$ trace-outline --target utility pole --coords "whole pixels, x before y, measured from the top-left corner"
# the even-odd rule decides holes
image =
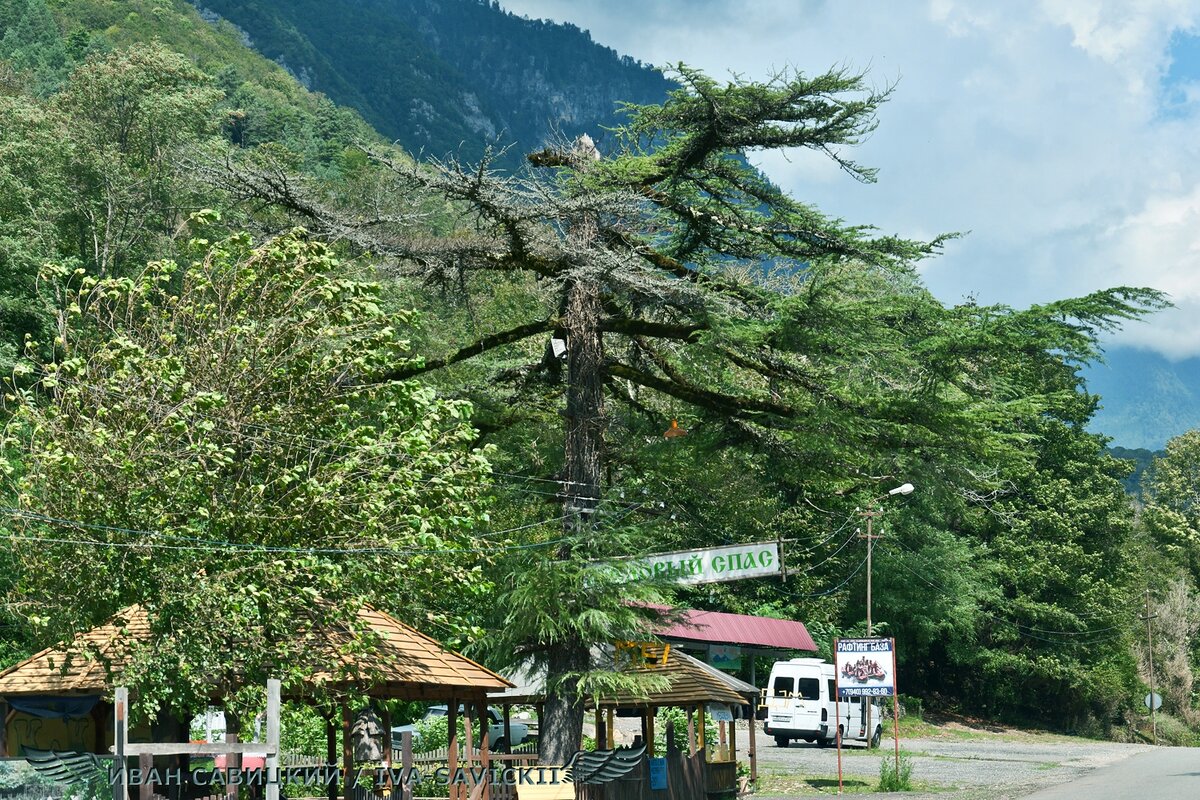
[[[878,536],[873,534],[872,525],[874,518],[882,514],[882,509],[872,511],[864,511],[859,514],[867,519],[867,531],[865,535],[859,532],[859,537],[867,539],[867,551],[866,616],[867,626],[866,635],[869,639],[873,636],[872,615],[872,568],[873,542]],[[866,704],[864,732],[867,743],[867,748],[870,749],[873,736],[873,700],[868,697],[864,697],[860,700]]]
[[[866,565],[867,569],[866,592],[866,635],[869,639],[873,636],[872,615],[872,569],[873,541],[880,536],[873,534],[872,524],[875,517],[881,516],[883,510],[860,511],[860,516],[865,517],[867,521],[867,534],[858,533],[859,537],[867,539],[867,558]]]
[[[867,553],[866,612],[867,630],[866,634],[869,639],[873,636],[872,613],[872,573],[873,541],[880,536],[873,534],[872,522],[874,518],[882,515],[882,505],[875,510],[862,511],[858,513],[867,519],[867,534],[858,533],[859,537],[867,539]],[[862,698],[866,703],[865,724],[864,731],[867,741],[867,747],[870,748],[874,730],[872,717],[873,702],[870,698]],[[876,499],[873,503],[879,502],[890,496],[911,494],[914,490],[912,483],[906,483],[893,489]]]
[[[1144,617],[1147,623],[1148,656],[1150,693],[1149,704],[1152,727],[1152,743],[1157,746],[1157,739],[1154,667],[1152,645],[1152,631],[1151,620],[1157,616],[1150,613],[1150,591],[1147,587],[1145,593],[1146,613]]]

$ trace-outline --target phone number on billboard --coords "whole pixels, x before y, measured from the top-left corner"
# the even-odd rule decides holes
[[[840,692],[841,696],[892,696],[894,692],[894,688],[890,686],[881,686],[877,687],[840,687]]]

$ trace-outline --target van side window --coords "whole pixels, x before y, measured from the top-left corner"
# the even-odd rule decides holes
[[[779,697],[790,697],[794,690],[794,678],[781,676],[775,679],[773,689],[774,696]]]
[[[833,700],[836,696],[836,688],[834,680],[827,680],[828,695],[829,699]]]
[[[820,700],[819,678],[798,678],[797,695],[806,700]]]

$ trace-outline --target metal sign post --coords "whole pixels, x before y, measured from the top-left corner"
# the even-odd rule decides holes
[[[840,676],[837,671],[835,665],[835,691],[834,695],[835,703],[835,716],[834,721],[837,752],[838,776],[838,794],[841,795],[843,790],[842,747],[842,743],[840,717],[840,699],[841,695],[840,684]],[[839,649],[839,640],[835,637],[833,651],[836,655]]]
[[[869,708],[875,697],[893,697],[894,731],[897,775],[899,770],[898,721],[898,708],[895,700],[897,693],[895,640],[888,638],[867,638],[863,639],[835,639],[834,646],[835,678],[838,698],[860,697],[860,702],[866,702]],[[874,734],[873,729],[868,722],[868,728],[863,732],[869,747]],[[839,745],[839,786],[840,782],[840,749]],[[868,711],[866,720],[872,719]]]

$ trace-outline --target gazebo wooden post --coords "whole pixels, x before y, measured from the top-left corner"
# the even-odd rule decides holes
[[[103,753],[107,750],[104,745],[105,741],[105,727],[104,722],[106,703],[101,699],[92,709],[90,715],[94,725],[94,753]],[[0,730],[0,755],[8,756],[5,737],[6,724]],[[7,703],[0,703],[0,707],[7,713]],[[0,719],[6,723],[6,713]]]
[[[327,747],[326,758],[326,765],[331,768],[338,763],[337,742],[337,727],[332,713],[325,716],[326,726],[326,743]],[[336,779],[326,783],[326,794],[327,800],[338,800],[338,783]]]
[[[727,756],[728,752],[727,746],[728,744],[726,726],[726,722],[723,720],[718,720],[718,739],[717,744],[719,756],[723,753]]]
[[[457,732],[458,700],[452,696],[448,705],[448,762],[449,778],[451,782],[449,789],[449,800],[456,800],[459,796],[459,787],[453,782],[458,766],[459,745]]]
[[[541,746],[542,737],[541,732],[542,724],[544,720],[544,703],[537,703],[535,706],[535,714],[537,718],[538,726],[538,749],[539,761],[542,753]]]
[[[648,741],[649,735],[649,708],[643,708],[641,716],[641,738],[644,746],[646,746],[648,753],[652,754]]]
[[[647,751],[651,757],[655,757],[655,721],[657,708],[652,706],[648,710],[646,718],[647,726],[647,730],[646,741]]]
[[[238,743],[241,729],[241,721],[239,716],[225,708],[224,713],[226,725],[226,742],[233,743]],[[242,763],[241,753],[230,753],[226,754],[226,767],[228,771],[240,770]],[[231,800],[237,800],[238,788],[236,784],[226,785],[226,796]],[[149,800],[148,794],[143,800]],[[144,782],[143,787],[148,786]]]
[[[411,800],[412,796],[412,784],[410,778],[413,765],[412,736],[411,732],[406,732],[402,733],[401,744],[401,761],[404,778],[401,794],[401,800]]]
[[[484,793],[481,800],[492,800],[492,754],[490,749],[492,734],[491,717],[487,715],[487,699],[485,698],[479,705],[479,764],[484,770]]]
[[[354,782],[353,778],[354,762],[351,732],[352,726],[352,718],[348,700],[342,702],[341,708],[342,716],[341,726],[342,742],[343,795],[343,800],[352,800]]]
[[[736,764],[737,760],[737,721],[734,719],[728,723],[729,737],[729,754],[730,760]]]
[[[392,717],[390,707],[386,705],[382,706],[381,720],[383,729],[384,761],[385,766],[390,770],[392,766],[393,758],[393,749],[395,744],[392,737]]]
[[[615,709],[611,707],[607,709],[606,739],[607,747],[611,749],[616,747],[615,736],[615,725],[614,721],[615,713]]]
[[[693,707],[687,707],[687,735],[689,751],[689,756],[695,756],[697,751],[696,732]]]
[[[603,718],[603,711],[598,704],[595,710],[595,719],[594,726],[596,746],[597,750],[607,749],[608,747],[605,736],[605,730]]]
[[[757,786],[756,728],[756,714],[752,713],[748,718],[749,747],[750,769],[750,781]]]
[[[507,703],[503,705],[503,734],[505,746],[504,751],[511,753],[513,748],[512,742],[511,725],[511,705]]]
[[[383,760],[385,771],[383,786],[391,793],[393,789],[392,777],[393,755],[393,748],[391,716],[390,706],[385,704],[382,708],[383,748]]]
[[[705,751],[706,755],[705,761],[710,760],[711,751],[708,747],[709,743],[705,741],[706,731],[706,725],[705,710],[703,704],[697,704],[697,739],[699,749]]]

